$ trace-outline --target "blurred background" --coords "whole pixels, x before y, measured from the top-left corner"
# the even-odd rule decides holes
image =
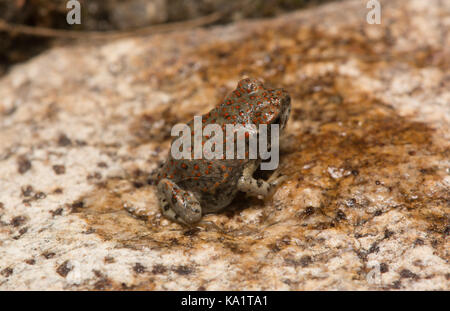
[[[67,25],[66,16],[68,11],[66,7],[68,0],[0,0],[0,77],[13,65],[26,60],[57,44],[70,44],[69,36],[64,36],[64,31],[77,30],[80,34],[96,31],[115,31],[120,32],[137,30],[154,25],[169,24],[185,21],[200,19],[214,14],[215,18],[209,20],[208,25],[229,23],[240,19],[251,18],[272,17],[290,11],[319,5],[325,2],[336,1],[340,0],[80,0],[82,21],[80,25]],[[31,34],[34,28],[37,33]],[[58,30],[53,33],[48,30]]]

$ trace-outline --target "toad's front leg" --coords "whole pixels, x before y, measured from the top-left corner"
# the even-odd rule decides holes
[[[197,223],[202,218],[202,211],[201,206],[194,194],[192,192],[183,190],[177,185],[169,179],[162,179],[158,184],[158,195],[161,209],[164,216],[174,221],[187,225],[191,225]]]
[[[254,162],[248,164],[243,171],[243,173],[238,182],[238,189],[243,192],[247,193],[249,195],[259,197],[257,198],[265,197],[278,185],[285,180],[285,176],[281,176],[275,172],[267,181],[261,179],[257,179],[253,178],[253,174],[259,164],[258,162]]]

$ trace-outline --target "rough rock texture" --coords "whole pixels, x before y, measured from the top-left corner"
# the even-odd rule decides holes
[[[0,83],[0,289],[208,289],[284,290],[341,289],[450,289],[449,245],[450,177],[450,1],[390,1],[382,2],[382,25],[368,25],[365,20],[366,8],[360,1],[337,3],[268,20],[241,22],[229,26],[116,41],[100,46],[80,44],[52,50],[12,70]],[[213,108],[243,75],[258,77],[275,86],[287,88],[293,97],[293,114],[283,143],[280,168],[289,179],[266,201],[239,198],[227,212],[204,217],[205,223],[194,229],[187,229],[161,218],[149,174],[167,154],[171,126]],[[134,217],[127,210],[137,210],[142,217]]]

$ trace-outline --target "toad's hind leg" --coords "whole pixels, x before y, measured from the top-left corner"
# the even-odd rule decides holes
[[[174,221],[187,225],[195,224],[202,218],[202,210],[199,202],[193,193],[182,189],[169,179],[163,179],[158,184],[158,193],[161,209],[164,216]]]

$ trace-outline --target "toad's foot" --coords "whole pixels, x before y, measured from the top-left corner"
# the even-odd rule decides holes
[[[164,179],[159,182],[158,187],[159,199],[162,212],[164,216],[174,221],[190,226],[198,222],[202,216],[202,210],[200,204],[195,196],[192,192],[186,191],[179,187],[169,179]]]
[[[238,183],[238,187],[240,191],[244,192],[248,195],[257,197],[261,199],[268,196],[272,194],[276,187],[286,180],[286,176],[283,176],[279,173],[275,172],[267,181],[260,179],[256,179],[252,177],[252,173],[250,173],[251,169],[250,171],[244,171],[243,176],[239,179]]]

